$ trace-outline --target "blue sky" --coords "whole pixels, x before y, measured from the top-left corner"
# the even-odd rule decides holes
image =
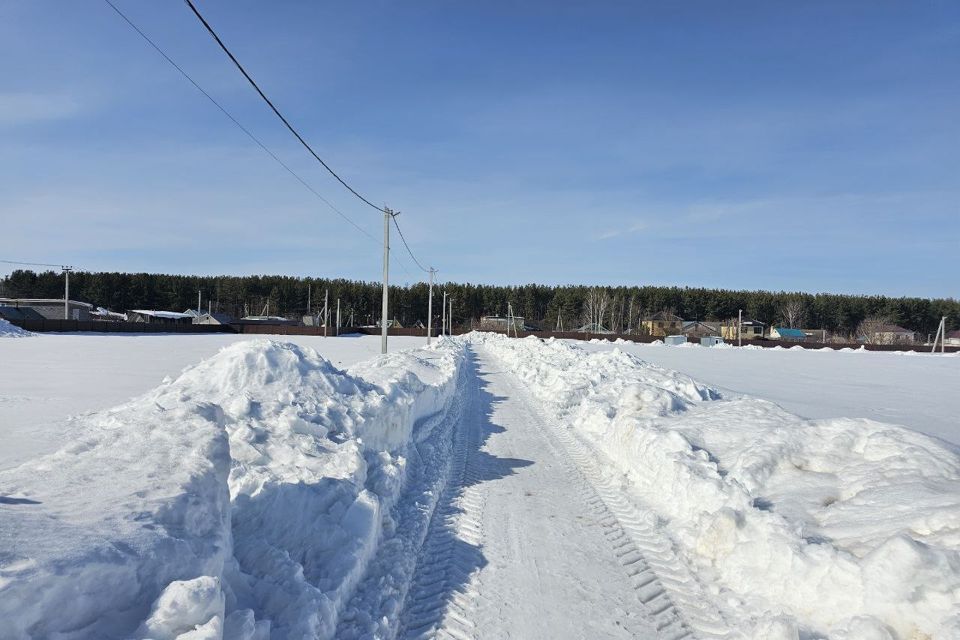
[[[440,279],[495,283],[656,284],[957,297],[960,222],[960,2],[482,2],[270,2],[203,0],[197,4],[242,62],[324,158],[370,199],[401,210],[400,223],[419,258],[441,270]],[[71,263],[87,269],[203,274],[277,273],[379,279],[381,247],[346,224],[256,147],[99,0],[48,2],[15,0],[0,6],[0,259]],[[321,193],[376,237],[383,220],[340,188],[288,135],[180,2],[115,1],[174,59]],[[416,268],[400,255],[392,279],[402,283],[420,279]]]

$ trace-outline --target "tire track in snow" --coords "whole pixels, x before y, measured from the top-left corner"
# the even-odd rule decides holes
[[[449,638],[460,640],[475,638],[477,630],[474,613],[480,600],[479,571],[485,563],[482,553],[484,495],[479,486],[483,476],[480,459],[475,454],[481,446],[483,435],[475,418],[477,411],[478,380],[475,363],[468,364],[470,381],[467,386],[469,398],[461,420],[455,427],[450,473],[430,522],[411,585],[406,595],[398,637],[411,639],[430,638]]]
[[[410,452],[411,462],[405,488],[385,519],[384,529],[392,532],[384,537],[362,580],[340,618],[334,637],[340,640],[353,640],[359,638],[393,638],[397,633],[402,611],[402,605],[411,586],[419,555],[429,534],[432,520],[442,501],[441,497],[450,482],[456,482],[459,476],[456,464],[460,426],[464,416],[466,403],[458,392],[445,410],[426,418],[415,429],[415,439],[420,434],[426,434],[421,441],[415,441]],[[457,387],[462,390],[469,386],[471,362],[464,362],[459,373]]]
[[[719,611],[711,602],[704,588],[676,553],[671,542],[658,528],[658,518],[654,512],[639,507],[627,500],[619,489],[601,471],[596,459],[602,456],[566,430],[544,417],[523,381],[510,373],[516,381],[515,391],[530,408],[532,420],[548,444],[569,466],[581,483],[581,492],[588,507],[601,525],[613,551],[629,577],[645,612],[664,640],[678,640],[686,638],[724,638],[729,636],[729,628]],[[497,356],[485,350],[495,361]]]

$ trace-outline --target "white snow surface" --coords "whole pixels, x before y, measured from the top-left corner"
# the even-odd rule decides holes
[[[380,539],[384,515],[403,487],[408,446],[416,439],[428,436],[423,420],[446,411],[454,396],[463,353],[463,344],[448,340],[434,348],[395,353],[340,370],[311,349],[265,339],[235,343],[158,388],[117,407],[77,418],[66,447],[0,473],[0,618],[3,638],[298,638],[331,636],[340,610],[365,571]]]
[[[475,334],[469,339],[495,356],[529,386],[548,412],[609,463],[609,474],[637,504],[650,511],[652,519],[712,599],[730,627],[727,637],[943,640],[960,638],[960,456],[956,447],[905,428],[864,419],[802,419],[768,401],[741,395],[725,399],[719,391],[615,348],[592,352],[560,341],[518,340],[490,334]]]
[[[960,452],[956,446],[911,430],[950,426],[954,399],[930,381],[927,365],[948,382],[958,359],[890,355],[582,344],[475,334],[378,357],[379,338],[269,340],[242,336],[50,336],[0,342],[0,423],[7,448],[0,452],[0,638],[79,638],[238,639],[435,637],[545,637],[672,637],[661,621],[676,618],[694,637],[769,640],[955,640],[960,637]],[[867,415],[884,392],[901,426],[842,414]],[[841,378],[880,370],[881,389]],[[29,418],[39,416],[40,449],[27,448]],[[799,376],[803,397],[782,390],[777,376]],[[657,580],[635,572],[638,552]],[[636,354],[676,360],[663,369]],[[911,411],[910,393],[934,409]],[[164,375],[209,356],[150,390]],[[907,372],[890,369],[899,357]]]

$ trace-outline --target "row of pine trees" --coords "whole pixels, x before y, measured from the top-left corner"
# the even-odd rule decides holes
[[[688,320],[723,320],[735,317],[741,308],[745,317],[769,324],[821,329],[844,335],[852,334],[864,319],[880,317],[923,334],[935,331],[942,315],[948,316],[948,329],[960,328],[960,300],[733,290],[657,286],[607,287],[526,285],[512,286],[453,283],[438,283],[434,293],[452,295],[454,323],[469,326],[483,315],[506,314],[508,301],[516,315],[524,317],[526,323],[546,329],[575,329],[597,318],[597,299],[602,300],[602,326],[624,333],[636,331],[641,317],[664,310]],[[71,298],[120,312],[135,309],[182,310],[196,308],[199,290],[204,312],[207,308],[236,317],[264,312],[295,318],[320,312],[326,290],[333,308],[339,297],[344,325],[352,318],[354,325],[373,324],[380,316],[381,284],[354,280],[277,276],[191,276],[147,273],[75,272],[71,277]],[[17,270],[0,281],[0,295],[10,297],[63,298],[63,276],[56,272]],[[391,316],[405,326],[426,321],[428,288],[424,282],[408,286],[391,286]],[[439,297],[435,297],[434,316],[440,316]]]

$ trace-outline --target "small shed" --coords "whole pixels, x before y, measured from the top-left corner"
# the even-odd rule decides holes
[[[682,335],[672,335],[664,337],[664,343],[668,345],[677,345],[686,344],[687,340],[686,336]]]
[[[703,346],[713,346],[725,343],[724,342],[723,338],[719,336],[702,336],[700,339],[700,344]]]

